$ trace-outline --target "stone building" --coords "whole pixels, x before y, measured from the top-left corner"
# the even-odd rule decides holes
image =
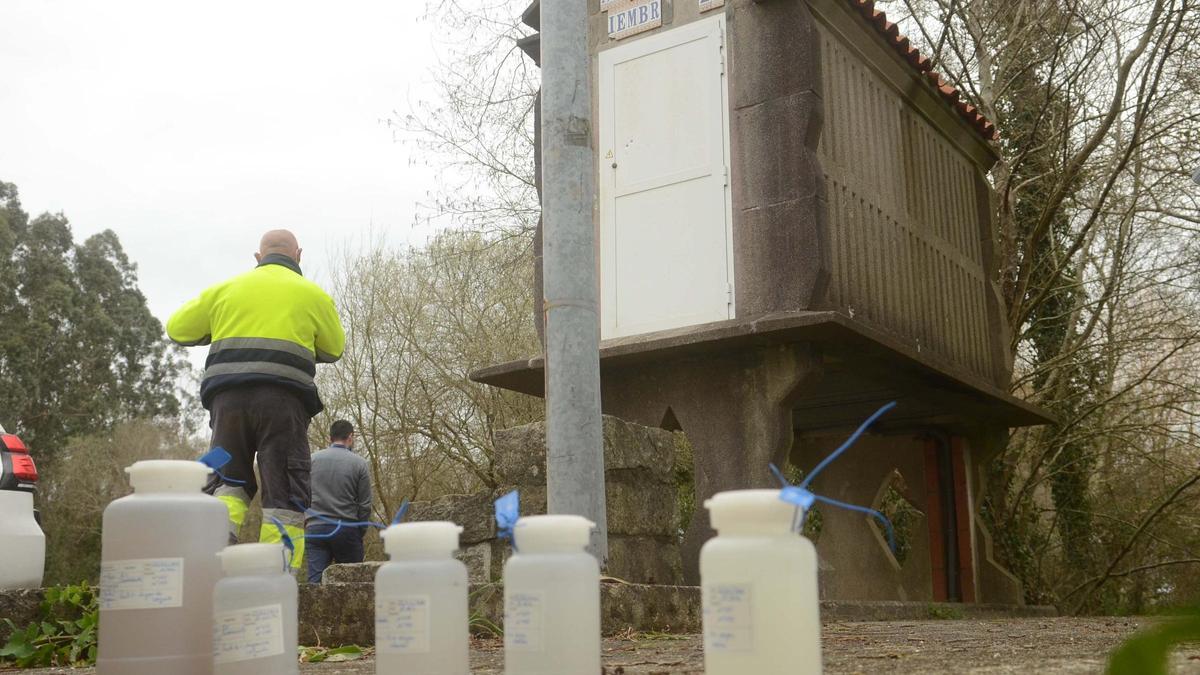
[[[844,501],[879,505],[896,495],[916,514],[903,561],[892,555],[876,527],[858,514],[825,509],[818,543],[825,599],[949,600],[1020,603],[1020,583],[992,559],[990,535],[980,517],[981,472],[1012,427],[1045,423],[1048,415],[1008,394],[1013,369],[1005,311],[997,289],[987,173],[996,160],[994,127],[945,83],[870,0],[589,0],[598,203],[595,214],[600,269],[602,405],[605,413],[639,424],[684,432],[694,448],[697,503],[719,490],[773,486],[768,461],[810,469],[881,403],[896,399],[898,405],[860,445],[816,480],[816,491]],[[534,395],[543,394],[543,360],[536,357],[475,372],[478,381]],[[704,509],[696,509],[682,545],[683,576],[695,584],[699,547],[710,534]],[[537,61],[539,40],[533,34],[521,46]],[[524,19],[537,30],[537,2]]]

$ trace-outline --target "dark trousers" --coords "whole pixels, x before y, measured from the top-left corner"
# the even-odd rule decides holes
[[[325,569],[334,563],[358,563],[363,561],[364,557],[363,539],[365,534],[365,528],[344,526],[331,536],[327,536],[337,526],[323,523],[306,528],[306,556],[309,583],[320,583]]]
[[[303,532],[304,522],[303,510],[311,503],[310,468],[310,451],[307,435],[310,418],[300,397],[292,390],[284,386],[271,384],[250,384],[219,392],[213,399],[211,407],[212,447],[224,447],[231,455],[231,461],[219,471],[232,480],[227,482],[215,477],[204,490],[227,501],[234,528],[240,527],[245,512],[235,513],[238,500],[247,505],[261,487],[264,518],[263,531],[273,533],[272,517],[281,521],[294,539]],[[260,480],[256,480],[253,466],[257,456]],[[298,542],[298,556],[303,542]]]

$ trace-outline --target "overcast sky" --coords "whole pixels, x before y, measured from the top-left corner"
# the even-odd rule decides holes
[[[410,165],[411,147],[396,141],[383,120],[427,96],[433,27],[420,19],[424,0],[329,2],[245,0],[184,3],[159,0],[0,0],[0,180],[17,184],[27,212],[62,211],[71,221],[77,240],[104,229],[114,229],[139,269],[141,287],[160,320],[206,285],[250,267],[260,233],[281,226],[295,230],[303,246],[306,275],[328,279],[330,249],[370,227],[394,241],[425,239],[429,232],[413,230],[414,205],[433,185],[428,169]]]

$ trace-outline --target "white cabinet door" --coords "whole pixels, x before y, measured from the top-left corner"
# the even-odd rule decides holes
[[[602,338],[606,339],[733,318],[731,207],[728,192],[728,109],[723,60],[724,16],[716,16],[610,49],[599,54],[600,106],[599,180],[601,307]]]

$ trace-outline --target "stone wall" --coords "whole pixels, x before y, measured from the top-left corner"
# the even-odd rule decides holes
[[[675,476],[676,436],[669,431],[632,424],[608,415],[603,418],[609,553],[606,575],[634,583],[676,585],[683,581],[679,544],[679,509]],[[495,468],[500,488],[493,493],[470,495],[451,495],[429,502],[414,502],[409,513],[409,521],[450,520],[464,526],[459,557],[467,564],[472,582],[483,583],[499,581],[509,548],[507,542],[496,540],[492,500],[512,489],[520,490],[521,515],[546,514],[545,423],[537,423],[497,432],[495,443]]]

